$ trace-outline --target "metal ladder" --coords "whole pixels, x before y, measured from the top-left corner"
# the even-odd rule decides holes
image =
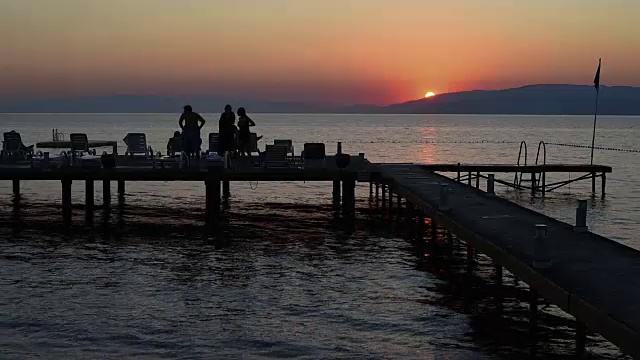
[[[538,173],[534,173],[534,177],[535,181],[531,178],[523,178],[523,172],[516,172],[514,179],[514,186],[522,189],[522,182],[532,182],[531,187],[539,187],[541,182],[543,187],[546,182],[546,173],[542,172]],[[542,156],[543,165],[546,165],[546,144],[544,141],[540,141],[538,145],[536,156],[535,165],[539,165],[540,157],[540,153],[542,149]],[[517,166],[521,166],[521,161],[523,150],[524,148],[524,162],[523,166],[527,166],[527,146],[525,141],[522,141],[520,145]]]
[[[524,149],[524,162],[523,166],[527,166],[527,145],[525,141],[521,141],[518,155],[517,166],[521,166],[523,151]],[[522,172],[516,172],[514,176],[514,180],[513,183],[514,187],[521,188],[521,185],[523,181]]]

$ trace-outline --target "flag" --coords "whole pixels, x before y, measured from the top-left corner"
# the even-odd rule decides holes
[[[601,63],[601,59],[600,59],[596,74],[594,80],[594,84],[597,91],[599,91],[600,81]]]

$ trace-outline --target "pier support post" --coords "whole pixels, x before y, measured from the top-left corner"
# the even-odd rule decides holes
[[[386,192],[387,188],[385,184],[382,184],[382,203],[383,209],[386,205]]]
[[[604,197],[606,193],[606,173],[603,172],[602,174],[601,181],[601,195]]]
[[[476,189],[480,189],[480,172],[477,172],[476,175]]]
[[[85,204],[87,211],[92,211],[94,206],[94,181],[92,180],[86,180],[85,185]]]
[[[574,231],[577,232],[584,232],[588,231],[588,228],[586,223],[587,207],[587,201],[585,200],[579,200],[578,202],[578,206],[576,209],[576,224],[574,227]]]
[[[72,180],[65,179],[61,181],[62,183],[62,201],[63,221],[67,224],[71,222],[72,209],[71,198],[71,190]]]
[[[467,273],[471,273],[475,264],[475,252],[472,246],[468,243],[467,244]]]
[[[343,214],[348,216],[352,216],[355,211],[355,188],[356,184],[355,182],[355,178],[350,177],[342,181],[343,203]]]
[[[403,209],[402,206],[402,198],[400,194],[397,194],[397,212],[399,215],[402,214]]]
[[[20,180],[16,179],[14,179],[13,181],[12,179],[13,187],[13,194],[17,196],[21,195],[20,194]]]
[[[333,183],[333,189],[332,194],[333,202],[334,206],[340,206],[341,202],[341,182],[338,180],[334,180]]]
[[[535,197],[536,191],[536,176],[535,172],[532,172],[531,175],[531,196]]]
[[[487,194],[492,196],[495,195],[495,185],[494,183],[495,179],[495,175],[493,174],[488,174],[487,181]]]
[[[576,353],[577,357],[582,357],[584,354],[586,350],[586,325],[578,321],[576,321]]]
[[[378,202],[380,193],[380,185],[377,181],[375,184],[375,196],[376,202]]]
[[[205,181],[206,205],[206,222],[212,224],[218,216],[220,211],[221,187],[221,183],[220,179],[216,178],[210,178]]]
[[[103,204],[106,206],[110,204],[111,202],[111,192],[110,181],[108,180],[103,180]]]
[[[467,182],[469,187],[473,186],[472,185],[472,173],[470,172],[468,172],[468,177]]]
[[[373,183],[371,180],[369,183],[369,197],[372,198],[373,194]]]
[[[541,184],[542,182],[541,190],[543,197],[545,196],[546,192],[546,172],[542,172],[541,175]]]
[[[230,196],[230,181],[228,180],[223,180],[222,185],[222,194],[224,198],[229,198]]]
[[[594,172],[591,173],[592,181],[592,193],[595,193],[596,191],[596,173]]]
[[[118,180],[118,195],[120,198],[124,197],[125,193],[125,181],[123,180]]]

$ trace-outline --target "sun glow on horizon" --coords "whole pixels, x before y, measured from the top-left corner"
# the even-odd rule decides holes
[[[428,98],[433,97],[436,95],[434,92],[430,91],[426,93],[425,92],[424,98]]]

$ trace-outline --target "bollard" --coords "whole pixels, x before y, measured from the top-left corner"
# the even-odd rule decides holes
[[[535,227],[535,236],[533,240],[533,252],[534,256],[533,267],[540,270],[547,269],[551,266],[551,261],[549,257],[547,246],[548,239],[548,235],[547,226],[543,224],[536,224]]]
[[[495,179],[495,175],[493,174],[488,174],[487,181],[487,194],[490,195],[495,195],[494,183]]]
[[[578,200],[578,206],[576,209],[576,224],[574,227],[574,232],[587,232],[588,228],[586,223],[587,207],[587,200]]]
[[[446,184],[441,184],[440,193],[439,211],[449,211],[450,209],[449,205],[448,204],[448,185]]]

